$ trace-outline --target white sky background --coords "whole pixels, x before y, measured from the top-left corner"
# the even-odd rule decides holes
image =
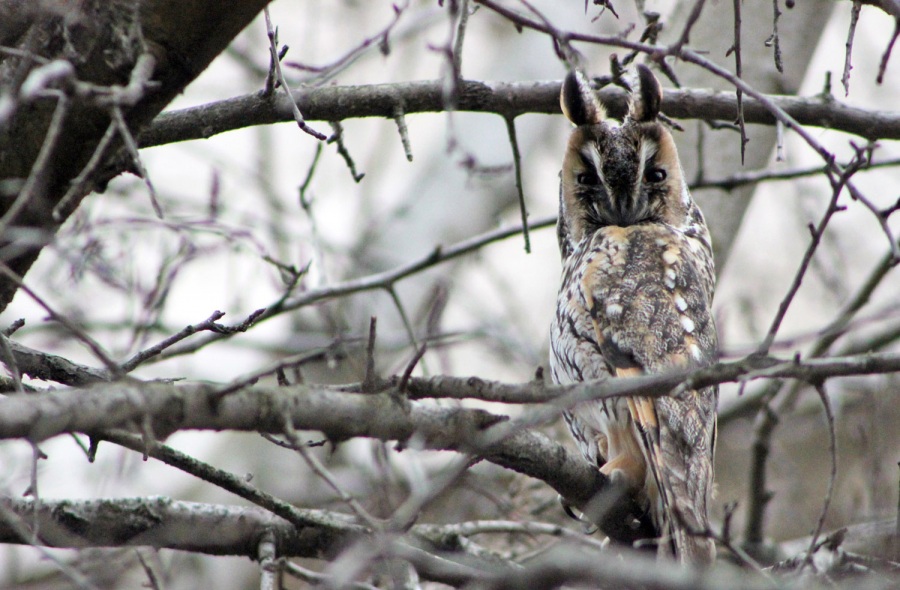
[[[415,161],[407,163],[393,120],[347,120],[344,141],[366,179],[356,185],[333,145],[326,146],[310,189],[326,265],[313,270],[310,280],[332,283],[391,268],[468,237],[519,221],[512,169],[489,177],[468,175],[460,163],[465,150],[485,166],[511,165],[511,151],[502,119],[495,116],[456,113],[452,122],[461,150],[447,154],[448,115],[411,115],[406,118]],[[246,237],[192,239],[218,253],[188,266],[175,281],[163,319],[172,332],[222,310],[229,325],[279,298],[279,274],[259,259],[260,250],[297,267],[307,264],[315,248],[310,221],[298,205],[297,187],[304,182],[316,143],[290,123],[231,132],[203,140],[145,150],[142,158],[171,222],[203,218],[214,176],[218,177],[221,222],[244,233]],[[425,357],[430,371],[513,381],[530,380],[538,364],[546,364],[548,331],[559,281],[559,260],[554,229],[532,232],[532,254],[526,256],[520,236],[485,248],[482,256],[447,264],[397,286],[409,313],[414,316],[438,278],[452,286],[442,329],[469,334],[479,327],[479,337]],[[178,235],[151,222],[136,226],[132,218],[153,219],[145,186],[132,176],[115,179],[106,194],[89,196],[59,237],[58,252],[45,252],[27,278],[30,286],[87,325],[140,319],[146,314],[130,289],[115,290],[89,272],[78,282],[65,259],[99,246],[114,265],[112,273],[148,288],[153,285],[162,256],[179,251]],[[818,220],[828,200],[827,183],[819,179],[765,185],[759,189],[719,283],[716,305],[725,350],[745,351],[764,334],[808,243],[807,222]],[[175,498],[236,503],[237,499],[153,461],[144,464],[136,454],[102,445],[98,462],[91,466],[68,436],[41,444],[49,459],[40,463],[40,491],[48,499],[164,494]],[[826,324],[851,290],[885,253],[887,241],[867,210],[848,201],[849,209],[832,221],[819,266],[806,281],[782,329],[782,336],[811,334]],[[874,84],[878,63],[893,28],[889,19],[871,7],[863,9],[855,42],[850,96],[844,99],[840,81],[850,2],[839,3],[800,93],[807,97],[821,91],[825,71],[832,71],[834,96],[853,105],[894,111],[900,86],[900,55],[894,55],[882,88]],[[282,42],[291,46],[285,61],[328,64],[386,25],[394,16],[389,3],[277,0],[270,8]],[[303,322],[283,316],[260,325],[228,345],[211,347],[196,355],[138,370],[139,377],[232,380],[272,360],[271,347],[286,356],[289,347],[326,345],[332,337],[318,310],[301,311]],[[463,77],[476,80],[559,80],[565,71],[544,35],[517,32],[498,16],[482,9],[470,18],[463,60]],[[391,54],[386,59],[375,48],[329,82],[346,85],[439,78],[444,67],[441,56],[427,47],[445,43],[450,31],[444,11],[434,2],[413,2],[392,35]],[[301,472],[291,455],[250,437],[185,433],[168,440],[174,446],[236,473],[253,472],[259,486],[292,497]],[[558,173],[569,125],[561,116],[527,115],[517,119],[527,203],[532,219],[556,213]],[[402,346],[407,340],[390,298],[380,291],[355,297],[350,305],[331,305],[345,336],[364,335],[370,315],[378,315],[380,341]],[[255,91],[263,85],[226,53],[169,108],[193,106]],[[27,323],[17,336],[24,344],[95,366],[101,364],[79,345],[43,325],[45,314],[20,293],[0,320],[4,326],[23,316]],[[0,491],[19,496],[28,485],[31,449],[22,442],[0,443]],[[536,2],[559,28],[611,34],[621,26],[608,13],[592,24],[584,16],[582,2]],[[885,207],[897,200],[898,171],[881,170],[856,177],[857,186]],[[263,70],[269,65],[265,26],[261,16],[233,44]],[[120,360],[163,338],[159,332],[137,346],[118,330],[91,332]],[[819,164],[799,138],[787,136],[787,162],[771,164],[776,169]],[[408,348],[380,358],[383,373],[398,372],[411,354]],[[18,558],[34,559],[26,549],[0,551],[0,579]],[[815,129],[815,136],[844,156],[847,136]],[[606,52],[581,46],[597,74],[607,73]],[[881,286],[875,297],[885,306],[893,302],[897,280]],[[278,245],[269,232],[275,218],[290,237]],[[896,144],[884,142],[875,159],[900,155]],[[74,221],[97,224],[88,234],[75,234]],[[667,2],[647,2],[647,9],[665,12]],[[621,21],[635,21],[630,7],[621,8]],[[312,127],[330,135],[327,123],[311,122]],[[734,60],[711,56],[731,68]]]

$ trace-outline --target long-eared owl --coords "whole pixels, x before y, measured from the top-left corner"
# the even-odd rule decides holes
[[[688,191],[672,135],[658,119],[662,95],[660,84],[647,67],[640,65],[628,114],[621,123],[610,120],[584,74],[572,71],[563,82],[560,100],[563,111],[574,125],[562,165],[558,235],[564,269],[551,331],[551,365],[553,381],[562,384],[594,379],[645,374],[709,364],[717,358],[717,337],[711,312],[715,275],[710,239],[703,215]],[[624,397],[582,403],[564,414],[568,425],[584,456],[610,478],[623,482],[650,515],[658,537],[658,554],[674,556],[684,562],[707,563],[714,559],[715,549],[706,532],[713,484],[713,456],[716,433],[717,388],[711,387],[658,398]]]

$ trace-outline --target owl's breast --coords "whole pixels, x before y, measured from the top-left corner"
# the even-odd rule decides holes
[[[655,372],[669,367],[705,364],[715,359],[717,344],[711,311],[712,295],[707,277],[712,274],[712,259],[707,249],[696,247],[691,238],[674,228],[664,224],[641,224],[627,227],[603,227],[592,235],[583,248],[575,249],[580,258],[571,261],[575,269],[569,276],[572,290],[580,293],[607,362],[622,368],[635,367],[647,372]]]

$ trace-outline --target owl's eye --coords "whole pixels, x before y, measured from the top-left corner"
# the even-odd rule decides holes
[[[663,181],[667,178],[667,174],[665,170],[661,168],[657,168],[651,167],[646,170],[644,176],[646,182],[651,183],[658,183]]]
[[[581,185],[594,186],[599,183],[599,177],[595,172],[589,171],[584,172],[580,173],[576,176],[577,183]]]

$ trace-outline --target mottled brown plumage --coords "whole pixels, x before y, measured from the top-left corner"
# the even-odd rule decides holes
[[[558,234],[564,270],[551,335],[551,365],[553,381],[563,383],[656,372],[707,364],[716,359],[717,341],[711,310],[715,274],[709,235],[702,213],[690,198],[671,133],[657,118],[662,95],[659,84],[647,67],[638,65],[638,83],[628,117],[620,124],[609,120],[583,74],[572,72],[562,86],[561,101],[564,112],[574,125],[562,167]],[[624,481],[649,511],[659,535],[659,554],[672,555],[685,562],[708,563],[715,557],[712,541],[692,532],[706,531],[713,478],[717,391],[712,387],[676,396],[657,398],[620,398],[581,404],[566,414],[566,420],[585,457],[612,478]]]

